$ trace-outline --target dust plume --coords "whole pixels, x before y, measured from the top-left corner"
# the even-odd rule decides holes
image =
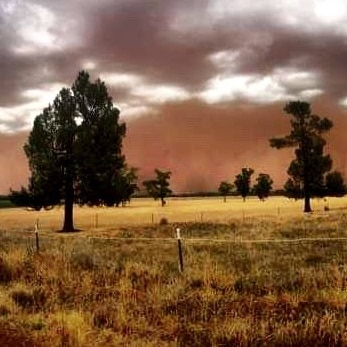
[[[142,180],[152,177],[154,168],[173,171],[171,181],[174,192],[187,192],[216,190],[220,181],[225,180],[233,181],[236,174],[244,167],[252,167],[255,171],[255,176],[261,172],[269,173],[274,181],[275,188],[280,188],[287,177],[286,171],[292,156],[292,150],[277,150],[270,147],[267,139],[287,134],[290,130],[289,117],[282,111],[283,103],[271,105],[229,104],[217,106],[207,104],[198,100],[191,100],[186,102],[165,104],[153,114],[131,119],[125,119],[127,126],[127,135],[122,146],[129,165],[139,168],[139,184]],[[10,187],[15,189],[27,184],[27,179],[29,174],[27,160],[22,149],[27,137],[27,132],[11,135],[0,134],[0,161],[1,165],[0,182],[0,193],[4,194],[8,192]],[[345,151],[346,142],[345,133],[347,129],[347,114],[330,99],[322,99],[312,102],[314,112],[333,120],[334,126],[327,138],[326,151],[332,155],[335,168],[342,171],[347,179],[347,163]]]
[[[164,105],[158,114],[139,118],[128,122],[128,133],[125,143],[125,150],[128,160],[131,164],[140,168],[141,179],[150,176],[155,168],[160,168],[172,171],[172,184],[175,191],[180,192],[215,190],[221,180],[233,181],[236,174],[240,172],[242,167],[252,167],[255,171],[255,176],[261,172],[269,173],[274,181],[274,186],[280,189],[287,177],[286,171],[292,156],[292,149],[280,150],[273,149],[269,145],[269,138],[285,135],[290,132],[289,117],[282,111],[283,104],[260,106],[250,105],[230,104],[218,107],[209,105],[196,100],[183,103]],[[321,100],[314,108],[318,114],[332,119],[335,125],[328,137],[327,151],[332,155],[334,162],[334,167],[346,174],[347,170],[347,164],[344,153],[345,143],[345,132],[347,128],[347,118],[341,109],[327,100]]]
[[[7,194],[10,188],[14,189],[18,189],[22,185],[26,186],[28,178],[29,172],[26,157],[23,150],[23,146],[27,138],[28,133],[18,133],[12,135],[0,134],[0,163],[1,167],[0,174],[0,194]]]

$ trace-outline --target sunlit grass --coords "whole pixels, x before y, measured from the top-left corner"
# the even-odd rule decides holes
[[[246,220],[251,217],[255,217],[260,220],[269,218],[280,219],[296,216],[302,216],[302,201],[291,200],[283,197],[272,197],[263,202],[254,197],[249,198],[244,203],[241,198],[230,197],[225,204],[221,198],[203,198],[189,199],[171,198],[164,208],[160,206],[160,202],[149,199],[133,199],[129,206],[116,208],[103,208],[75,207],[74,212],[75,227],[84,230],[89,230],[122,225],[129,225],[158,224],[161,218],[166,218],[170,222],[228,222],[234,218]],[[62,206],[48,211],[28,211],[22,208],[0,209],[0,217],[5,230],[32,230],[37,219],[42,230],[56,231],[61,229],[64,210]],[[312,199],[312,205],[316,214],[327,215],[331,212],[347,210],[347,197],[344,198]],[[329,212],[324,211],[325,206],[329,208]]]
[[[347,199],[314,200],[315,213],[305,216],[301,213],[302,203],[280,198],[272,198],[265,202],[251,199],[245,203],[237,199],[230,199],[224,204],[220,198],[186,200],[172,199],[164,209],[157,202],[143,199],[135,200],[126,208],[75,208],[76,226],[82,231],[68,234],[57,233],[62,219],[62,208],[37,213],[18,209],[1,210],[0,251],[0,345],[27,346],[152,346],[341,346],[347,344],[346,328],[347,298]],[[179,272],[175,230],[178,226],[181,230],[183,239],[184,273]],[[40,226],[40,253],[35,251],[34,224],[38,217]],[[170,221],[167,225],[158,225],[163,215]],[[323,211],[328,203],[330,211]]]

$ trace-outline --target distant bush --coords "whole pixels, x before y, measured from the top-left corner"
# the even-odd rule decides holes
[[[159,225],[165,225],[169,224],[169,222],[167,218],[166,217],[162,217],[159,222]]]
[[[0,197],[0,208],[8,208],[15,207],[15,205],[6,197]]]

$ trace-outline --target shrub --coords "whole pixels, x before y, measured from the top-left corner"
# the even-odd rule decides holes
[[[27,289],[22,289],[14,290],[11,294],[11,296],[15,303],[20,307],[24,309],[34,311],[42,309],[42,307],[45,303],[47,299],[46,295],[43,291],[43,290],[39,288],[35,288],[33,291],[25,290]]]
[[[0,316],[6,316],[11,313],[10,309],[6,306],[4,305],[0,305]]]
[[[165,225],[169,224],[169,222],[167,218],[166,217],[162,217],[159,222],[159,225]]]
[[[98,328],[112,328],[114,325],[114,308],[109,305],[103,304],[95,309],[93,313],[93,325]]]
[[[13,278],[13,273],[12,269],[6,261],[1,258],[0,259],[0,284],[6,284],[10,282]]]

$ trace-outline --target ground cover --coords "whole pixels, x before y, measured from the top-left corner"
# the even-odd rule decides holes
[[[61,211],[56,209],[39,213],[15,209],[1,211],[0,250],[0,345],[23,346],[250,346],[339,346],[347,344],[346,326],[347,300],[347,213],[344,200],[315,201],[316,213],[306,216],[301,215],[301,204],[275,198],[264,203],[254,200],[244,204],[238,201],[222,202],[213,198],[201,201],[171,200],[163,213],[154,202],[142,199],[125,209],[76,209],[77,227],[86,226],[81,232],[62,234],[57,232]],[[180,227],[183,238],[184,273],[179,272],[175,229]],[[40,251],[36,252],[33,224],[38,215],[40,220]],[[291,211],[277,210],[280,201],[290,205]],[[167,218],[168,224],[158,225],[162,217]],[[181,220],[186,216],[196,216],[190,220]],[[323,211],[328,202],[330,211]]]

